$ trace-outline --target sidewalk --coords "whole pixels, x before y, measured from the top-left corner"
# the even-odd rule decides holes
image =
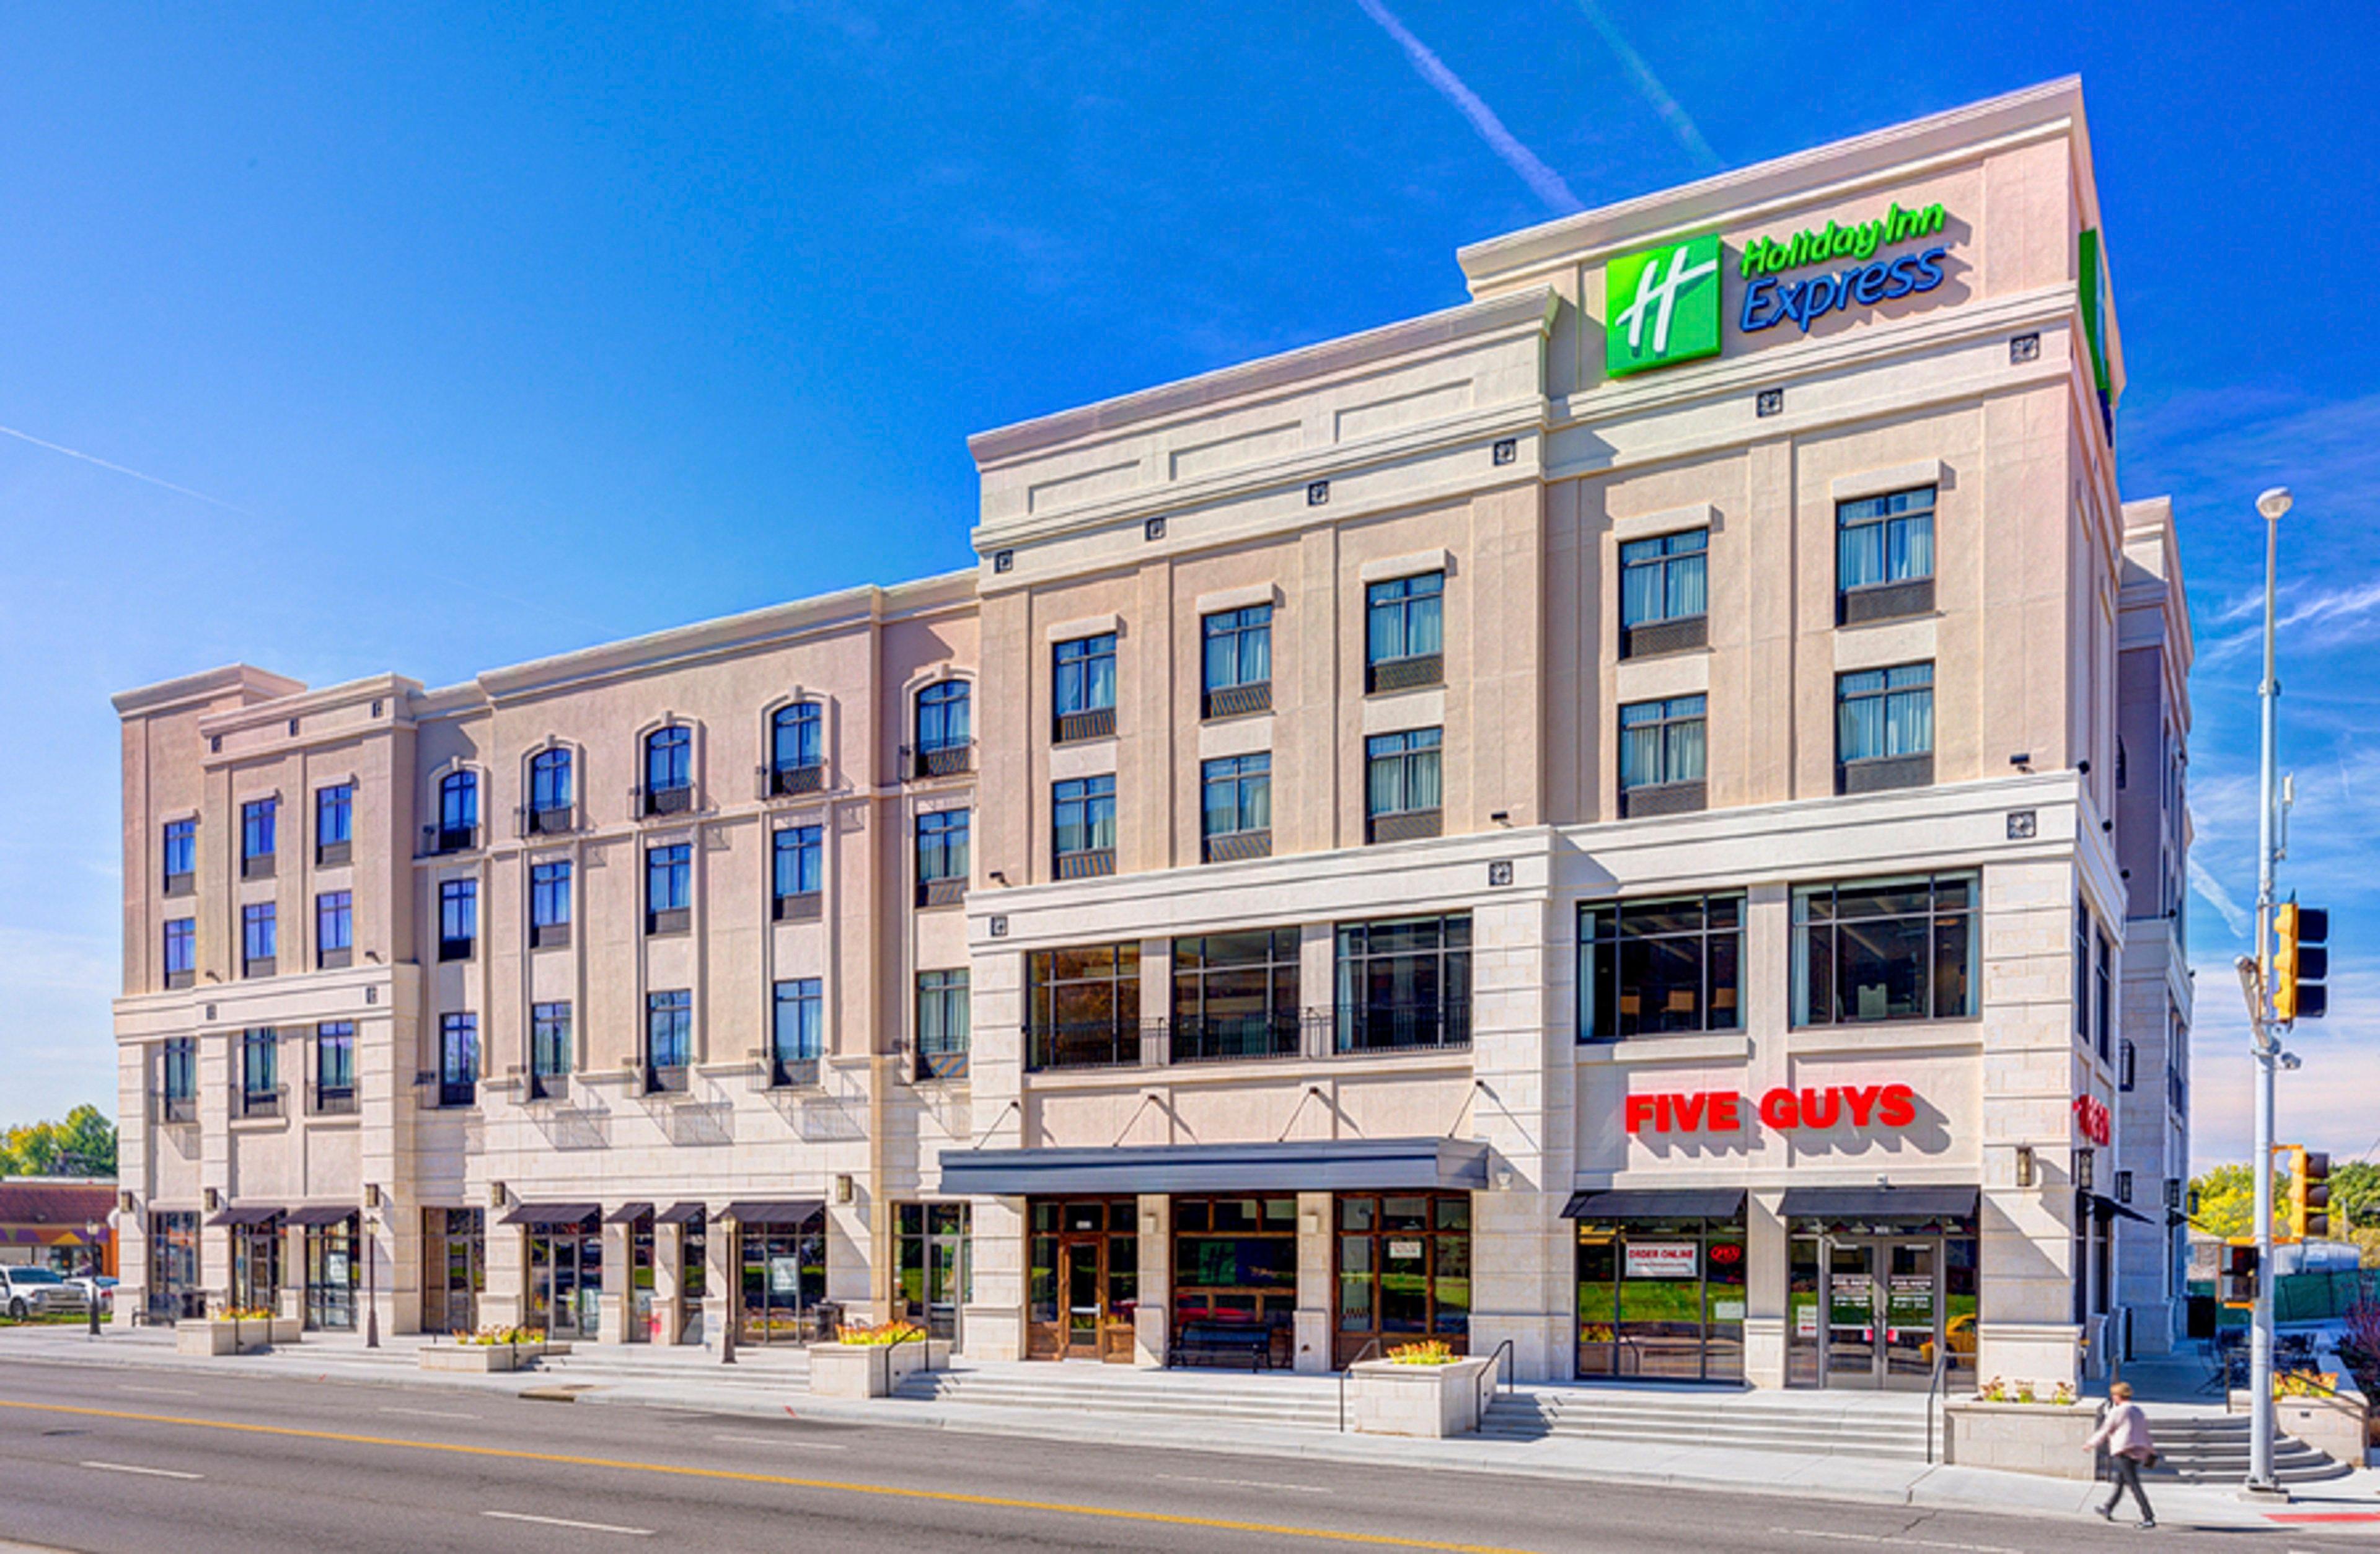
[[[836,1402],[808,1397],[804,1355],[745,1348],[734,1368],[701,1349],[581,1349],[546,1371],[492,1377],[423,1374],[414,1357],[422,1337],[389,1338],[374,1352],[349,1335],[311,1335],[301,1346],[257,1355],[202,1359],[176,1355],[169,1331],[111,1332],[95,1344],[78,1330],[26,1329],[0,1331],[0,1362],[37,1360],[164,1377],[179,1372],[478,1391],[605,1404],[974,1432],[1266,1457],[1595,1481],[2058,1517],[2078,1517],[2107,1492],[2104,1485],[1972,1468],[1789,1452],[1660,1446],[1604,1439],[1414,1440],[1189,1418],[1070,1417],[1064,1410],[906,1402]],[[2161,1525],[2328,1531],[2380,1536],[2380,1473],[2360,1467],[2350,1475],[2303,1488],[2289,1506],[2245,1505],[2229,1487],[2151,1481]]]

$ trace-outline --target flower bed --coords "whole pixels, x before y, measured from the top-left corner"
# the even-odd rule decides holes
[[[813,1396],[845,1399],[868,1399],[887,1396],[903,1378],[918,1371],[947,1368],[951,1346],[948,1341],[931,1339],[913,1324],[895,1322],[871,1328],[839,1328],[839,1342],[809,1346],[808,1388]]]
[[[210,1357],[259,1352],[272,1346],[299,1343],[303,1337],[303,1317],[284,1317],[265,1308],[226,1308],[206,1318],[184,1320],[176,1324],[176,1348],[178,1354]]]
[[[419,1367],[426,1371],[475,1374],[507,1373],[530,1366],[547,1354],[563,1352],[560,1346],[547,1343],[543,1330],[519,1327],[493,1327],[468,1333],[456,1333],[450,1343],[426,1345],[418,1352]]]

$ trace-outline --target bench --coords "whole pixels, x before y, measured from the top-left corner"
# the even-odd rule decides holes
[[[1168,1366],[1180,1366],[1193,1364],[1245,1362],[1251,1371],[1271,1366],[1271,1333],[1269,1328],[1245,1323],[1208,1321],[1185,1322],[1169,1352]]]

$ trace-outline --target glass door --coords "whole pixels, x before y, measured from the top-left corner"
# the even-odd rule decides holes
[[[1876,1244],[1864,1241],[1830,1242],[1828,1252],[1828,1308],[1825,1348],[1825,1376],[1828,1386],[1873,1387],[1877,1384],[1879,1358]]]
[[[336,1225],[309,1229],[306,1233],[307,1267],[308,1328],[325,1330],[352,1330],[355,1326],[358,1279],[354,1223],[352,1220]]]
[[[1937,1351],[1941,1305],[1939,1282],[1940,1242],[1892,1242],[1877,1246],[1879,1256],[1889,1259],[1883,1296],[1884,1312],[1883,1344],[1884,1385],[1896,1390],[1924,1390],[1929,1381],[1932,1358]]]
[[[1064,1239],[1060,1245],[1060,1282],[1064,1301],[1062,1358],[1099,1358],[1099,1335],[1104,1310],[1102,1297],[1105,1280],[1103,1263],[1104,1238]]]

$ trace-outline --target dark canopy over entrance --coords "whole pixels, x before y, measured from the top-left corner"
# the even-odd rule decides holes
[[[1483,1141],[1425,1137],[1086,1148],[946,1150],[941,1155],[941,1190],[951,1195],[1059,1196],[1248,1193],[1295,1191],[1405,1191],[1462,1190],[1488,1185],[1488,1147]]]

